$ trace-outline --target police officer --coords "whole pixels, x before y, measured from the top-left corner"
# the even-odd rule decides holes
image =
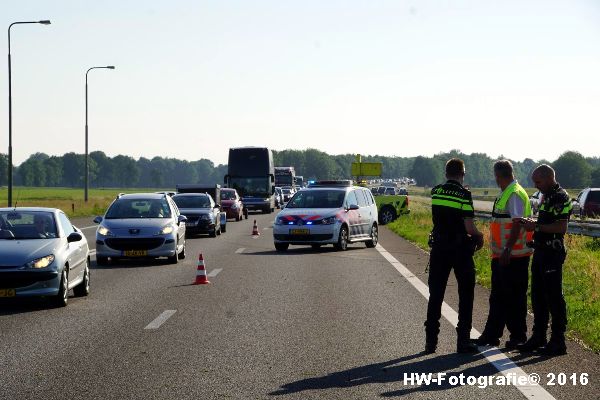
[[[532,235],[526,233],[521,222],[523,217],[527,218],[532,215],[531,207],[528,194],[515,179],[512,164],[509,160],[499,160],[494,165],[494,171],[496,182],[502,191],[494,203],[490,227],[492,256],[491,265],[491,291],[489,301],[489,313],[484,330],[476,342],[479,345],[498,345],[505,326],[510,333],[510,337],[505,346],[509,349],[516,349],[519,344],[523,344],[527,339],[527,300],[528,272],[530,257],[533,252],[527,245]]]
[[[425,353],[434,353],[437,346],[442,304],[447,283],[452,268],[458,283],[459,305],[459,319],[457,327],[457,352],[463,353],[478,352],[477,347],[470,341],[470,333],[472,326],[472,315],[475,279],[475,271],[473,259],[473,252],[480,249],[483,245],[483,236],[473,223],[474,209],[470,191],[463,187],[465,172],[464,162],[456,157],[446,163],[445,169],[447,182],[434,187],[431,192],[432,198],[432,206],[433,230],[431,236],[430,268],[428,282],[430,294],[425,325],[426,336]]]
[[[532,277],[531,294],[534,317],[533,335],[525,344],[517,347],[522,351],[532,351],[540,348],[540,353],[551,356],[566,354],[565,332],[567,323],[566,306],[562,290],[562,268],[566,255],[566,250],[564,244],[564,236],[567,230],[569,218],[572,210],[572,205],[568,193],[556,182],[555,171],[549,166],[544,164],[537,167],[532,174],[532,179],[536,187],[543,195],[537,222],[532,219],[524,219],[523,224],[526,230],[534,232],[534,245],[535,249],[532,264]],[[546,333],[550,314],[552,317],[550,341],[547,343]]]

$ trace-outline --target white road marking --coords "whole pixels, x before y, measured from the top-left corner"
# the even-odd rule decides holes
[[[99,226],[97,225],[93,225],[95,226],[90,226],[78,228],[78,229],[83,230],[89,229],[96,228]]]
[[[155,319],[147,325],[144,329],[150,330],[151,329],[157,329],[173,315],[176,313],[176,310],[166,310],[162,313]]]
[[[520,376],[530,377],[508,357],[495,347],[486,347],[486,350],[481,353],[500,373],[510,379],[510,374],[518,380]],[[375,247],[381,255],[411,284],[428,300],[429,298],[429,291],[428,286],[424,283],[393,256],[379,244]],[[514,385],[526,398],[535,399],[555,400],[542,386],[529,384],[531,385]],[[442,315],[456,328],[458,321],[458,313],[451,308],[445,301],[442,305]],[[473,327],[471,331],[471,336],[478,336],[481,334]]]
[[[211,277],[215,277],[224,269],[218,268],[213,270],[206,276]]]
[[[245,249],[246,248],[240,248],[236,250],[235,253],[238,254],[242,254]]]

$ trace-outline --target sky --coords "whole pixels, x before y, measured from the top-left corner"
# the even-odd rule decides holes
[[[351,0],[195,1],[119,0],[1,0],[0,25],[7,28],[11,22],[50,19],[52,25],[16,25],[11,30],[13,114],[13,161],[18,165],[34,152],[52,155],[84,151],[85,99],[85,72],[89,67],[115,65],[116,70],[98,69],[89,73],[89,152],[99,150],[110,156],[125,154],[135,158],[160,156],[191,160],[205,158],[226,164],[228,148],[240,146],[267,146],[275,150],[316,148],[331,154],[355,153],[392,156],[429,156],[454,149],[522,160],[526,158],[553,160],[568,149],[590,156],[600,157],[600,2],[593,0],[537,1]],[[4,62],[0,68],[0,153],[8,152],[8,66]],[[0,52],[8,54],[7,39],[0,40]]]

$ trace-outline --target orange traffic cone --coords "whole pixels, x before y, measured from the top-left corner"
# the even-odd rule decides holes
[[[198,262],[196,278],[194,285],[205,284],[209,284],[210,282],[208,281],[206,272],[205,268],[204,259],[202,253],[199,253],[199,257]]]
[[[254,222],[252,234],[253,236],[257,236],[261,234],[260,233],[258,230],[257,222],[255,219]]]

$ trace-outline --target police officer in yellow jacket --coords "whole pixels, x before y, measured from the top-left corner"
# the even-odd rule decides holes
[[[507,160],[499,160],[494,165],[494,172],[497,183],[502,191],[494,203],[490,227],[492,258],[491,267],[492,273],[491,282],[492,286],[489,301],[489,313],[484,330],[476,342],[479,346],[490,345],[497,346],[506,326],[511,336],[505,345],[507,349],[515,349],[527,340],[527,327],[526,322],[527,304],[528,271],[530,257],[533,251],[526,245],[532,235],[526,232],[521,222],[522,218],[529,218],[532,214],[531,207],[527,193],[515,179],[511,162]]]
[[[530,339],[524,344],[517,348],[522,351],[531,351],[539,349],[542,354],[550,356],[566,354],[565,332],[567,324],[566,305],[562,290],[562,267],[566,257],[566,251],[564,243],[564,236],[567,231],[569,218],[572,211],[572,204],[568,193],[556,182],[554,169],[547,165],[540,165],[533,171],[532,178],[535,185],[543,195],[537,221],[526,219],[522,222],[526,230],[534,232],[534,254],[531,268],[532,272],[531,294],[534,317],[533,333]],[[550,341],[546,344],[546,334],[550,315],[552,316],[551,333]]]
[[[430,294],[425,325],[426,336],[425,353],[432,353],[436,351],[440,324],[441,308],[450,272],[453,268],[458,283],[459,305],[457,332],[457,352],[465,353],[478,351],[477,347],[470,341],[470,333],[472,326],[472,315],[475,279],[475,272],[473,258],[473,252],[483,247],[483,235],[478,231],[473,222],[474,212],[471,192],[462,186],[465,173],[464,162],[459,159],[455,158],[448,161],[445,167],[447,182],[433,188],[431,192],[432,198],[432,217],[434,226],[431,236],[430,266],[428,284]]]

